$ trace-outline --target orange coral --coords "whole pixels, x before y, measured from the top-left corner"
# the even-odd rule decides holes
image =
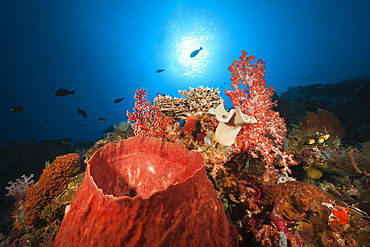
[[[190,135],[191,135],[194,130],[196,130],[196,122],[197,122],[196,118],[192,117],[188,117],[185,119],[186,123],[184,129],[184,133]]]
[[[334,137],[344,137],[346,133],[346,132],[339,119],[335,117],[332,113],[326,110],[322,110],[315,112],[318,114],[316,114],[312,112],[307,112],[307,114],[303,119],[303,123],[302,130],[304,131],[316,129],[326,129],[328,133],[329,134]]]
[[[24,223],[27,225],[34,225],[38,220],[40,214],[42,210],[52,198],[58,195],[66,189],[66,183],[69,176],[73,174],[76,168],[79,167],[81,161],[79,155],[76,153],[72,153],[66,155],[57,157],[52,164],[44,169],[41,175],[38,183],[30,188],[27,192],[26,201],[24,205],[24,210],[25,216]]]
[[[337,209],[335,208],[332,209],[332,212],[335,217],[332,218],[330,222],[333,223],[338,223],[342,225],[347,225],[349,222],[350,217],[349,212],[349,208],[348,206],[346,207],[337,206]]]

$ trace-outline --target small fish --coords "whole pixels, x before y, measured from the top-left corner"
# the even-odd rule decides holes
[[[77,108],[78,110],[78,114],[81,114],[82,115],[84,119],[88,116],[87,115],[85,111],[86,110],[81,110]]]
[[[236,203],[241,203],[241,202],[237,200],[233,194],[229,194],[229,196],[230,200]]]
[[[200,51],[200,50],[204,50],[203,49],[201,46],[200,48],[192,52],[190,55],[191,58],[195,57]]]
[[[55,94],[56,96],[61,97],[67,96],[71,94],[73,94],[74,95],[76,90],[70,91],[66,89],[60,89],[56,91]]]
[[[118,103],[122,101],[123,99],[124,101],[124,97],[120,98],[119,98],[115,100],[114,99],[114,103]]]
[[[79,125],[82,127],[83,127],[87,126],[84,124]]]
[[[165,69],[159,69],[155,72],[160,73],[165,71]]]
[[[14,112],[20,112],[25,110],[25,108],[24,107],[16,106],[18,107],[13,107],[10,109]]]
[[[98,121],[99,122],[101,123],[105,121],[105,119],[103,118],[99,118]]]
[[[324,135],[320,137],[319,136],[318,142],[319,144],[324,143],[325,140],[329,139],[330,135],[329,134],[325,134],[327,135]]]
[[[314,144],[316,142],[315,139],[310,139],[305,143],[312,145],[310,144]]]
[[[63,139],[59,139],[59,142],[66,145],[72,145],[72,139],[70,138],[61,138]]]
[[[33,137],[31,138],[26,142],[29,143],[34,143],[36,138],[37,137]]]
[[[158,96],[166,97],[165,96],[165,95],[158,92],[157,95]]]
[[[45,123],[49,123],[46,119],[45,122]]]

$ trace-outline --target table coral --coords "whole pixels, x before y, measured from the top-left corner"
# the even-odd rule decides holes
[[[83,184],[78,190],[74,199],[67,211],[58,234],[55,240],[55,246],[117,246],[238,246],[238,234],[234,226],[230,224],[225,214],[223,206],[206,174],[204,160],[198,152],[188,150],[183,146],[176,143],[165,142],[158,138],[152,138],[141,136],[136,136],[120,142],[116,144],[112,143],[106,145],[95,153],[88,163]]]
[[[24,210],[25,216],[24,223],[27,225],[38,224],[39,216],[42,210],[52,198],[58,195],[66,189],[67,179],[71,175],[80,167],[81,163],[80,156],[76,153],[72,153],[66,155],[60,156],[55,159],[50,166],[44,169],[37,184],[31,187],[27,192],[26,201],[24,205]]]
[[[184,119],[187,117],[193,116],[194,117],[203,115],[208,112],[209,109],[221,104],[222,100],[219,95],[220,93],[219,89],[215,89],[201,86],[196,88],[189,88],[189,91],[185,90],[183,91],[179,90],[179,93],[185,97],[177,98],[178,97],[172,98],[171,96],[159,94],[153,101],[155,106],[164,114],[170,116],[174,116],[180,119]]]

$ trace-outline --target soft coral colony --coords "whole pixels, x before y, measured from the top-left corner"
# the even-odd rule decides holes
[[[284,120],[280,117],[279,112],[272,111],[272,107],[277,105],[277,102],[272,102],[274,88],[270,88],[266,87],[265,74],[265,64],[260,58],[255,64],[250,63],[255,60],[255,56],[248,57],[246,52],[242,50],[242,56],[239,57],[241,61],[235,60],[229,68],[232,74],[231,78],[233,91],[227,89],[225,94],[229,96],[235,108],[240,108],[244,114],[253,116],[257,121],[255,124],[245,125],[242,129],[239,135],[244,137],[245,145],[249,154],[254,158],[258,158],[258,152],[260,153],[267,167],[272,166],[274,158],[281,157],[280,164],[284,166],[283,171],[291,173],[288,164],[295,165],[298,163],[293,159],[293,154],[288,154],[284,151],[281,151],[283,146],[287,130]],[[239,89],[240,81],[243,86],[247,86],[246,89]]]
[[[256,120],[241,127],[233,145],[236,152],[240,153],[246,151],[254,158],[262,157],[267,169],[271,169],[275,158],[280,157],[279,163],[284,167],[282,171],[291,173],[289,166],[298,164],[293,158],[293,154],[289,154],[285,151],[282,151],[287,130],[284,121],[277,112],[271,109],[278,104],[272,101],[272,97],[274,89],[266,87],[265,76],[265,65],[260,58],[254,65],[251,61],[255,60],[255,56],[248,57],[246,52],[242,50],[242,55],[238,57],[241,61],[235,60],[229,68],[232,74],[231,81],[231,85],[234,90],[226,90],[225,94],[230,97],[232,103],[236,109],[240,109],[244,116],[248,117],[252,117]],[[171,137],[171,128],[174,118],[173,116],[180,118],[186,116],[189,118],[214,119],[204,115],[209,114],[210,107],[215,107],[223,101],[218,97],[214,97],[219,93],[218,89],[214,90],[202,86],[196,89],[190,88],[190,91],[194,92],[192,98],[179,99],[161,95],[154,99],[156,103],[157,107],[149,102],[146,97],[146,90],[142,89],[136,91],[135,99],[139,100],[135,103],[134,113],[127,112],[130,121],[134,121],[132,125],[136,135],[155,136],[165,137],[169,140],[179,140],[178,135],[175,137]],[[194,133],[194,141],[199,142],[198,136]],[[231,135],[227,132],[220,134],[225,135]],[[205,133],[201,131],[197,134],[203,135]],[[192,104],[193,102],[193,107],[185,107]],[[190,95],[180,91],[183,95]],[[205,132],[212,132],[209,128]],[[240,84],[246,88],[239,87]],[[206,128],[202,126],[199,128]]]

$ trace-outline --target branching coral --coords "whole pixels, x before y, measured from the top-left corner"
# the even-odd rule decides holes
[[[158,95],[153,101],[155,106],[163,113],[169,116],[174,116],[180,119],[185,119],[186,117],[193,116],[202,115],[208,112],[209,109],[218,105],[222,103],[222,98],[219,96],[220,90],[201,86],[197,88],[192,88],[190,87],[189,91],[185,90],[183,91],[179,90],[179,93],[185,97],[177,98],[178,97],[173,98],[167,95]]]
[[[135,135],[143,135],[149,137],[153,137],[158,136],[164,139],[171,139],[166,133],[167,125],[173,121],[173,118],[170,118],[163,115],[159,109],[151,104],[147,99],[146,89],[141,88],[141,90],[136,90],[135,99],[137,99],[137,103],[136,101],[133,113],[127,112],[127,116],[129,117],[128,122],[133,121],[132,126],[134,130]]]

